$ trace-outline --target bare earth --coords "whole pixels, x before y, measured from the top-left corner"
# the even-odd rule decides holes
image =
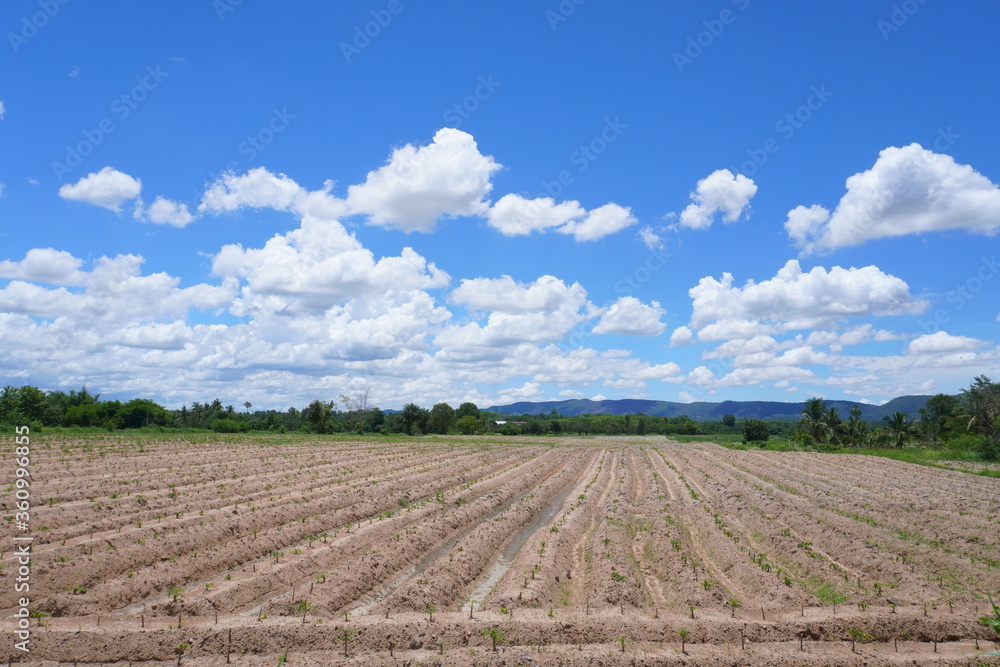
[[[13,531],[1,538],[0,603],[4,652],[17,665],[245,665],[293,665],[995,665],[996,635],[975,619],[987,613],[986,595],[1000,595],[1000,479],[864,456],[736,451],[705,443],[680,444],[658,437],[532,439],[479,437],[350,442],[293,436],[200,436],[137,440],[118,435],[72,441],[42,434],[33,440],[31,609],[48,615],[31,621],[31,652],[14,650],[17,600]],[[5,517],[13,517],[12,486],[1,498]]]

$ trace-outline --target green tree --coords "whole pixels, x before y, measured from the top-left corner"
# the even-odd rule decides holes
[[[211,429],[218,433],[235,433],[246,432],[250,426],[245,422],[239,422],[232,419],[225,418],[223,419],[216,419],[211,425]]]
[[[724,414],[722,420],[723,425],[728,428],[734,428],[736,424],[736,417],[731,414]]]
[[[954,414],[960,403],[957,397],[945,394],[937,394],[929,399],[919,411],[921,429],[932,442],[938,442],[940,436],[946,432]]]
[[[429,423],[430,427],[434,432],[444,434],[449,432],[454,425],[456,420],[454,409],[448,403],[438,403],[431,408],[429,419]]]
[[[745,419],[742,423],[743,443],[769,440],[769,429],[767,423],[761,420],[753,419]]]
[[[409,435],[414,435],[414,428],[418,428],[422,417],[422,408],[414,403],[405,404],[400,415],[402,421],[404,432]]]
[[[844,428],[842,419],[840,418],[837,407],[831,407],[826,412],[823,418],[826,426],[827,437],[831,445],[839,445]]]
[[[481,419],[481,413],[478,407],[473,402],[465,402],[460,405],[455,414],[456,421],[466,416],[472,416],[477,419]]]
[[[959,408],[961,417],[969,431],[983,435],[976,447],[977,452],[986,460],[995,460],[1000,458],[1000,384],[994,382],[985,376],[977,376],[968,389],[963,389]]]
[[[852,446],[857,447],[861,445],[864,441],[869,428],[868,422],[861,419],[862,410],[859,405],[852,405],[850,412],[850,416],[844,427],[844,435],[848,443]]]
[[[302,413],[311,426],[313,431],[321,434],[329,432],[333,407],[335,406],[335,402],[326,403],[317,399],[312,401]]]
[[[913,421],[909,417],[908,413],[898,412],[894,412],[882,418],[887,423],[887,428],[897,448],[902,448],[911,441],[914,434]]]
[[[120,428],[138,428],[155,425],[163,426],[168,422],[168,415],[165,408],[148,399],[135,398],[129,401],[121,406],[115,413],[115,418]]]
[[[801,426],[810,434],[816,443],[822,443],[826,442],[827,436],[827,428],[825,402],[822,398],[814,397],[809,399],[805,402],[800,421]]]
[[[464,435],[471,435],[481,433],[485,431],[485,427],[482,421],[477,417],[468,414],[461,417],[456,421],[456,427],[459,432]]]

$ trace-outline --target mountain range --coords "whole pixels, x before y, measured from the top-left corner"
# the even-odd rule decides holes
[[[805,402],[745,401],[701,402],[686,403],[639,399],[627,399],[594,401],[589,399],[572,399],[562,401],[520,402],[499,406],[493,406],[485,409],[503,415],[549,415],[553,409],[559,414],[567,417],[594,414],[624,415],[641,413],[646,415],[667,417],[686,416],[694,420],[721,420],[724,414],[732,414],[738,419],[780,419],[799,420]],[[861,418],[875,422],[894,412],[908,413],[912,417],[917,417],[920,409],[931,396],[911,395],[894,398],[881,406],[840,400],[826,400],[826,408],[836,407],[842,419],[846,420],[853,405],[859,405],[862,410]]]

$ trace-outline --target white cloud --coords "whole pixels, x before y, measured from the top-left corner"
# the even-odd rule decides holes
[[[538,398],[543,394],[540,384],[536,382],[525,382],[522,386],[516,389],[506,389],[500,396],[498,400],[500,404],[507,404],[522,401],[526,401]]]
[[[158,323],[132,326],[121,330],[117,337],[112,337],[111,341],[123,346],[150,349],[177,350],[183,349],[188,342],[192,340],[193,332],[181,319],[170,323]]]
[[[670,340],[670,347],[676,347],[689,345],[694,342],[694,335],[691,329],[686,326],[680,326],[675,329],[672,334]]]
[[[481,154],[472,136],[456,129],[446,128],[437,131],[431,144],[419,148],[410,144],[393,151],[387,165],[369,173],[364,184],[349,186],[347,202],[352,214],[367,214],[370,224],[397,228],[408,233],[414,231],[429,232],[434,230],[437,220],[445,216],[485,215],[488,205],[484,200],[492,188],[491,176],[502,167],[490,157]]]
[[[686,403],[695,403],[698,399],[692,395],[687,392],[681,391],[677,393],[681,402]]]
[[[242,175],[230,173],[224,174],[207,189],[198,208],[199,212],[211,212],[234,211],[244,207],[257,208],[271,208],[277,210],[289,210],[302,190],[298,184],[284,174],[274,174],[263,167],[258,167]]]
[[[829,270],[817,266],[808,272],[803,272],[797,260],[789,260],[774,278],[758,283],[750,280],[742,287],[734,287],[733,275],[725,272],[721,281],[705,276],[689,293],[693,300],[692,328],[698,329],[721,323],[739,323],[744,338],[770,333],[776,325],[785,330],[818,327],[837,323],[841,318],[871,315],[881,316],[919,313],[926,309],[928,302],[911,298],[908,286],[903,280],[883,272],[874,266],[847,269],[836,266]],[[698,337],[704,339],[702,330]]]
[[[464,279],[459,287],[451,293],[450,299],[474,312],[488,312],[485,324],[475,321],[449,327],[435,338],[435,345],[461,352],[464,356],[494,356],[499,348],[515,346],[525,342],[538,343],[561,340],[579,323],[596,315],[598,311],[587,299],[586,291],[577,282],[567,286],[562,280],[546,275],[529,284],[518,283],[506,275],[498,279]]]
[[[486,218],[489,225],[497,229],[506,236],[526,235],[530,233],[564,225],[572,220],[586,216],[586,211],[577,201],[569,201],[558,204],[551,198],[526,199],[517,194],[506,194],[486,212]]]
[[[299,229],[272,237],[262,248],[244,248],[238,244],[225,245],[213,259],[213,273],[223,277],[245,278],[249,290],[235,305],[236,311],[243,314],[260,309],[297,311],[328,308],[350,297],[376,294],[390,289],[411,290],[445,287],[450,280],[448,275],[410,248],[404,248],[399,257],[384,257],[376,261],[372,252],[363,246],[337,222],[305,216]]]
[[[577,241],[593,241],[617,232],[637,222],[629,208],[612,203],[607,204],[587,212],[576,200],[556,204],[552,198],[538,198],[530,200],[514,194],[507,194],[485,213],[488,224],[507,236],[525,235],[537,231],[552,229],[561,233],[573,235]]]
[[[673,362],[667,362],[663,364],[654,365],[641,369],[634,373],[634,377],[641,380],[660,380],[666,382],[678,382],[683,381],[684,377],[680,375],[681,369],[679,365]]]
[[[462,279],[460,286],[451,292],[450,299],[454,302],[473,310],[501,312],[515,314],[534,312],[552,312],[560,309],[569,304],[576,310],[586,304],[586,292],[578,282],[567,286],[562,280],[550,275],[543,275],[531,284],[517,283],[507,274],[498,279],[479,278],[471,279]]]
[[[574,220],[558,228],[558,232],[573,235],[577,241],[594,241],[619,231],[638,222],[631,214],[631,209],[613,203],[609,203],[590,211],[583,220]]]
[[[609,307],[593,330],[594,334],[611,334],[649,336],[659,335],[663,333],[665,326],[659,319],[666,313],[657,301],[652,301],[650,305],[645,304],[633,297],[622,297]]]
[[[104,327],[118,327],[133,323],[186,317],[190,309],[213,310],[229,305],[235,293],[235,285],[230,281],[217,286],[202,283],[185,288],[179,286],[181,280],[164,273],[141,275],[142,257],[134,255],[119,255],[112,258],[101,257],[90,272],[79,272],[79,261],[65,253],[47,249],[40,251],[58,262],[58,275],[49,275],[36,271],[32,273],[28,263],[22,262],[20,267],[29,279],[84,286],[83,292],[74,292],[61,287],[50,289],[19,280],[13,280],[0,291],[0,311],[44,318],[65,318],[98,330]]]
[[[1,99],[0,102],[0,120],[3,120],[5,115],[5,107],[4,103]]]
[[[703,365],[695,368],[688,373],[687,378],[688,382],[696,386],[703,387],[708,386],[714,383],[715,377],[713,373],[708,367]]]
[[[167,224],[173,226],[182,228],[194,221],[194,217],[190,212],[186,204],[178,203],[160,196],[144,211],[143,218],[157,224]]]
[[[924,355],[949,354],[973,351],[989,344],[985,341],[969,337],[951,335],[943,331],[939,331],[933,334],[921,335],[910,342],[903,351],[910,355]]]
[[[722,359],[766,352],[772,352],[778,349],[778,342],[770,336],[760,335],[750,338],[742,338],[730,339],[713,349],[703,353],[702,358],[707,359]]]
[[[737,368],[753,368],[789,366],[828,365],[834,360],[829,354],[814,351],[810,346],[798,346],[779,355],[775,355],[773,351],[746,352],[738,355],[733,359],[733,366]]]
[[[84,264],[82,260],[65,251],[61,251],[50,248],[34,248],[27,252],[24,259],[18,262],[7,260],[0,261],[0,278],[15,279],[36,282],[43,282],[60,285],[79,285],[84,282],[85,276],[79,269]]]
[[[831,215],[823,215],[827,211],[817,205],[808,210],[801,206],[791,211],[785,225],[791,240],[806,253],[820,253],[881,238],[948,230],[960,230],[994,237],[1000,229],[1000,188],[970,166],[959,164],[950,156],[929,151],[915,143],[902,147],[890,147],[883,150],[871,169],[849,177],[846,182],[847,191]]]
[[[809,238],[815,235],[822,225],[827,222],[830,216],[830,211],[819,205],[807,207],[801,205],[789,211],[784,226],[788,234],[798,245],[802,245]]]
[[[692,202],[682,212],[679,217],[679,226],[695,229],[704,229],[710,227],[716,213],[723,213],[723,222],[730,223],[736,222],[748,207],[750,199],[757,193],[757,185],[749,178],[742,174],[734,175],[727,169],[721,169],[698,181],[695,192],[691,193]]]
[[[84,202],[103,207],[116,212],[120,212],[122,203],[139,197],[142,187],[140,181],[126,174],[111,167],[105,167],[98,172],[89,174],[81,179],[76,183],[63,185],[59,191],[59,196],[65,199]]]
[[[665,246],[662,236],[653,230],[651,226],[646,226],[639,230],[639,236],[646,247],[652,250],[662,250]]]

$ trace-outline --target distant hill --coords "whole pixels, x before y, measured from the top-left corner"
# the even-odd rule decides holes
[[[637,399],[628,399],[593,401],[589,399],[573,399],[563,401],[519,402],[507,405],[490,407],[485,409],[505,415],[547,415],[554,409],[559,415],[574,416],[593,414],[605,414],[618,415],[642,413],[651,416],[663,416],[668,417],[687,416],[694,420],[721,420],[724,414],[732,414],[738,419],[782,419],[799,420],[805,402],[739,401],[681,403],[677,402]],[[862,418],[869,421],[881,421],[883,417],[894,412],[905,412],[915,417],[931,396],[900,396],[881,406],[838,400],[826,400],[826,408],[837,407],[842,418],[846,420],[853,405],[859,405],[862,410]]]

